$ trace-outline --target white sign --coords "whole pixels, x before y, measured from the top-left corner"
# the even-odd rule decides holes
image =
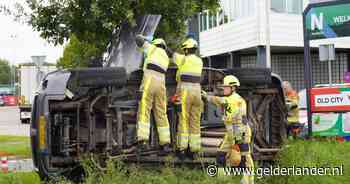
[[[350,93],[344,93],[344,92],[340,94],[335,94],[319,95],[315,95],[315,106],[318,107],[336,106],[349,106],[350,104]]]

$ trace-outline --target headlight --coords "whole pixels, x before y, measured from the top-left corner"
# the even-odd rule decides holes
[[[39,118],[39,147],[43,152],[46,148],[46,121],[44,116],[42,114]]]
[[[21,114],[20,118],[21,116],[21,119],[29,119],[31,115],[31,113],[29,112],[21,112],[20,116]]]

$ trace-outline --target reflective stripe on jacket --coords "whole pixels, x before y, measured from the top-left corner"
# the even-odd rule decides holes
[[[200,82],[200,78],[202,74],[203,63],[201,58],[195,55],[196,54],[191,54],[186,56],[181,54],[175,53],[174,56],[174,61],[178,68],[178,70],[176,76],[176,80],[179,81],[190,82],[194,82],[198,83]]]
[[[164,73],[167,71],[169,63],[169,58],[165,50],[147,42],[145,42],[142,48],[145,54],[145,60],[143,68],[143,70],[147,69],[147,65],[149,64],[153,64],[153,66],[155,65],[162,69],[163,71],[165,71],[160,73]]]

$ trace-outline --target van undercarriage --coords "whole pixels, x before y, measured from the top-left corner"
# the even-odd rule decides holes
[[[127,75],[123,68],[113,67],[109,68],[95,68],[64,71],[58,71],[48,75],[44,80],[41,92],[34,99],[31,129],[31,133],[34,163],[42,176],[48,176],[72,169],[87,155],[94,155],[104,159],[116,159],[130,162],[147,163],[157,163],[168,162],[193,164],[214,163],[219,145],[223,138],[225,131],[221,116],[221,109],[205,101],[201,122],[202,155],[201,159],[189,160],[180,160],[173,154],[176,149],[176,137],[178,118],[176,105],[169,100],[167,110],[170,125],[171,139],[173,150],[169,161],[169,155],[162,155],[158,141],[158,137],[153,116],[151,120],[151,135],[146,149],[140,152],[136,148],[136,124],[137,110],[140,93],[139,88],[142,78],[142,71],[138,70]],[[254,160],[274,160],[286,135],[286,109],[281,84],[281,80],[266,69],[257,69],[221,70],[206,68],[203,73],[201,85],[203,90],[211,94],[221,94],[216,87],[226,74],[234,74],[243,82],[238,92],[247,102],[248,119],[254,133],[254,140],[252,147]],[[176,92],[175,68],[170,68],[166,75],[167,94],[168,100]]]

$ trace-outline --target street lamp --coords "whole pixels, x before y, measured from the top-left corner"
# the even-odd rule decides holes
[[[12,88],[13,91],[15,89],[16,71],[15,73],[16,68],[14,68],[15,64],[16,50],[15,52],[16,47],[16,45],[12,50],[13,54],[12,63],[10,60],[10,81]],[[11,37],[10,38],[14,41],[18,38],[18,35],[17,34],[13,34],[9,36]],[[16,89],[14,92],[16,93]]]

